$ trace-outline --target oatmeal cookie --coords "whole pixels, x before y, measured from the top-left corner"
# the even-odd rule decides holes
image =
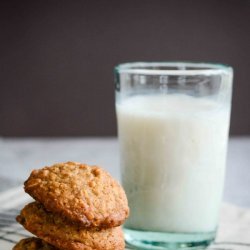
[[[59,249],[52,246],[40,239],[39,238],[31,237],[32,238],[28,238],[20,240],[13,248],[12,250],[59,250]]]
[[[124,239],[121,227],[117,227],[104,229],[92,228],[84,228],[78,224],[70,223],[67,219],[46,211],[42,204],[34,202],[27,205],[22,209],[21,214],[17,217],[17,221],[24,226],[24,228],[43,240],[56,247],[63,250],[90,250],[94,249],[99,250],[120,250],[124,249]]]
[[[24,184],[25,191],[31,195],[36,200],[43,204],[47,210],[61,215],[66,217],[70,220],[80,224],[86,227],[101,227],[106,228],[120,226],[125,220],[128,217],[129,211],[127,199],[124,191],[120,184],[113,179],[105,170],[97,166],[91,166],[84,164],[73,162],[68,162],[66,163],[59,163],[49,167],[45,167],[38,170],[33,170],[29,178]]]

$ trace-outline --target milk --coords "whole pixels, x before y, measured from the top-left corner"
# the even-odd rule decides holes
[[[205,98],[198,98],[185,95],[150,95],[131,97],[117,103],[118,134],[120,143],[122,174],[122,181],[128,198],[131,214],[126,224],[127,228],[139,230],[188,233],[201,232],[210,232],[216,229],[218,218],[218,212],[223,188],[229,121],[230,107]]]

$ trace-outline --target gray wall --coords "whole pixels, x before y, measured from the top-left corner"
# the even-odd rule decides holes
[[[235,135],[250,134],[250,1],[242,0],[211,0],[207,1],[195,0],[149,0],[103,1],[93,0],[69,1],[1,1],[0,23],[1,27],[0,38],[1,49],[0,60],[0,136],[69,136],[114,135],[116,131],[113,86],[113,66],[120,62],[133,61],[189,60],[196,61],[210,61],[221,62],[232,65],[235,70],[231,133]]]

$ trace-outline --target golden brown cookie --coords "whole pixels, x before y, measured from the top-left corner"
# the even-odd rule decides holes
[[[60,249],[56,248],[40,239],[33,237],[29,238],[23,239],[16,244],[13,248],[12,250],[58,250]]]
[[[74,224],[70,222],[66,219],[59,216],[46,211],[42,204],[34,202],[29,204],[22,209],[21,214],[17,217],[17,221],[24,226],[24,228],[43,240],[60,249],[65,250],[89,250],[93,249],[100,250],[120,250],[124,249],[124,239],[121,227],[109,228],[105,229],[91,228],[83,228],[78,224]]]
[[[86,227],[101,227],[105,228],[118,226],[121,225],[128,216],[129,210],[126,196],[122,187],[104,170],[96,166],[91,166],[74,162],[69,162],[65,163],[59,163],[52,166],[33,171],[28,179],[24,184],[25,191],[31,195],[36,200],[42,203],[48,211],[54,212],[66,217],[70,220],[81,224]]]

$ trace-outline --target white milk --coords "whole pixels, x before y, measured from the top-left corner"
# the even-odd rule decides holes
[[[158,95],[132,97],[117,103],[118,131],[119,135],[121,155],[122,179],[128,198],[131,214],[126,224],[127,228],[142,230],[170,232],[208,232],[216,229],[219,207],[223,189],[230,107],[217,104],[215,101],[183,95]]]

